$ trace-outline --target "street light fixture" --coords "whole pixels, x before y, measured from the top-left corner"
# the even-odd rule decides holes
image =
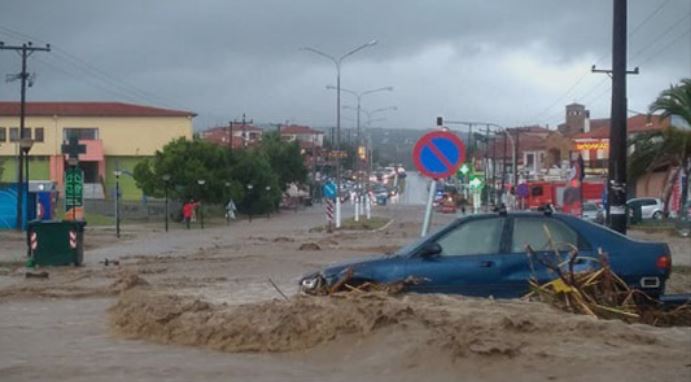
[[[341,87],[341,68],[343,60],[359,51],[377,44],[377,40],[372,40],[349,51],[337,58],[314,48],[308,47],[301,48],[303,50],[308,51],[329,59],[335,64],[337,73],[336,84],[337,95],[336,110],[336,149],[340,156],[340,115],[341,107],[340,103]],[[340,158],[337,158],[336,165],[336,171],[337,193],[340,194],[341,177]],[[336,202],[336,227],[340,228],[340,195],[337,195]]]
[[[204,229],[204,217],[203,212],[204,206],[201,202],[202,202],[202,192],[200,192],[200,208],[199,207],[200,217],[200,223],[201,229]],[[206,182],[204,179],[200,179],[196,181],[200,187],[200,191],[201,191]]]
[[[119,180],[122,173],[121,169],[116,169],[113,173],[116,177],[115,200],[115,213],[116,233],[116,237],[120,239],[120,207],[119,203],[120,197],[120,189]]]
[[[165,232],[168,232],[169,228],[169,224],[168,199],[168,194],[169,184],[171,177],[169,174],[163,174],[162,178],[164,182],[164,188],[165,202],[164,206],[165,220]]]

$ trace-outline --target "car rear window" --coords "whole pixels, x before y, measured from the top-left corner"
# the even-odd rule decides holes
[[[513,226],[512,243],[512,252],[525,252],[526,245],[530,245],[532,249],[537,251],[544,250],[553,250],[553,246],[550,243],[550,237],[554,246],[561,250],[568,250],[578,245],[578,235],[576,232],[560,221],[548,218],[515,218]]]

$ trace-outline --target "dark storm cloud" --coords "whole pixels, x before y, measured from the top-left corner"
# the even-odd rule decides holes
[[[60,50],[32,57],[31,68],[39,73],[39,81],[31,91],[32,99],[112,99],[185,108],[200,113],[196,127],[222,123],[245,112],[260,121],[293,121],[322,125],[333,124],[333,94],[323,87],[335,81],[333,63],[297,48],[309,46],[337,55],[376,37],[380,44],[350,57],[343,69],[343,86],[359,90],[394,85],[396,92],[372,95],[366,106],[373,108],[395,104],[400,110],[388,116],[387,126],[428,127],[436,114],[514,124],[523,122],[554,123],[559,120],[564,104],[578,99],[601,114],[607,112],[607,83],[592,91],[602,79],[595,75],[585,76],[569,94],[564,94],[599,58],[598,66],[608,67],[611,36],[611,0],[580,1],[534,0],[510,1],[328,1],[324,0],[172,1],[9,1],[2,4],[0,38],[10,44],[25,41],[16,31],[51,43]],[[658,91],[690,73],[691,36],[682,36],[691,21],[680,19],[691,12],[689,0],[631,0],[629,6],[630,31],[647,18],[651,18],[630,36],[630,56],[642,49],[638,57],[632,57],[632,65],[646,61],[639,78],[630,80],[630,101],[636,108],[645,108]],[[2,51],[0,69],[4,73],[17,71],[17,56]],[[16,99],[16,86],[0,85],[0,98]],[[84,62],[99,69],[99,74],[83,69]],[[658,38],[674,22],[680,22],[674,29]],[[654,53],[676,38],[676,42],[658,54]]]

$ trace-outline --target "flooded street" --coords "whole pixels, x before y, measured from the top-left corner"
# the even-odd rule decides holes
[[[406,180],[406,187],[405,192],[401,196],[401,203],[407,205],[425,205],[428,197],[428,192],[429,180],[423,177],[416,172],[408,170]]]
[[[460,375],[488,381],[504,381],[508,371],[518,381],[561,380],[593,380],[613,372],[634,382],[662,376],[671,381],[687,380],[691,375],[686,349],[691,345],[690,328],[658,328],[594,321],[586,317],[557,312],[541,303],[417,295],[402,297],[296,298],[299,277],[329,264],[379,253],[389,253],[418,237],[423,206],[415,202],[426,192],[425,181],[411,173],[408,188],[419,196],[401,204],[375,207],[374,215],[392,219],[385,229],[365,232],[345,231],[328,235],[313,229],[325,222],[321,205],[305,210],[199,230],[176,229],[166,234],[157,227],[139,232],[128,227],[120,241],[92,229],[84,268],[46,268],[49,279],[25,279],[21,268],[0,275],[0,373],[3,381],[108,381],[226,381],[230,380],[285,381],[419,380],[456,381]],[[453,220],[455,216],[436,214],[432,222],[436,228]],[[104,259],[120,261],[119,266],[105,266]],[[290,299],[285,302],[270,280]],[[581,362],[589,362],[588,372],[581,372]],[[17,255],[3,249],[2,255],[8,258]],[[674,281],[683,288],[686,279]],[[602,360],[592,361],[596,352]],[[313,249],[300,249],[306,243]]]

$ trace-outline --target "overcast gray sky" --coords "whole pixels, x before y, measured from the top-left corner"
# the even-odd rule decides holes
[[[369,110],[395,105],[399,110],[377,115],[387,119],[374,124],[385,127],[430,128],[438,114],[448,119],[478,120],[510,125],[534,123],[555,125],[563,120],[563,105],[575,101],[585,104],[596,118],[609,116],[610,80],[603,74],[589,74],[591,64],[610,68],[612,0],[357,0],[345,1],[323,0],[126,0],[116,1],[94,0],[3,0],[0,9],[0,41],[14,45],[31,39],[36,43],[52,43],[53,52],[33,54],[29,62],[30,71],[37,73],[37,81],[28,93],[28,100],[119,101],[190,110],[199,114],[194,124],[198,130],[239,118],[243,112],[258,122],[289,122],[320,126],[335,125],[335,92],[324,88],[336,80],[335,64],[300,47],[313,47],[336,56],[375,38],[379,43],[344,60],[341,86],[358,91],[393,85],[396,90],[363,96],[363,106]],[[628,77],[629,108],[643,112],[661,90],[691,74],[691,0],[629,0],[629,67],[640,66],[641,75]],[[21,62],[14,52],[0,50],[0,74],[17,73]],[[1,100],[19,100],[19,83],[0,83]],[[343,126],[354,125],[354,111],[343,112]],[[354,105],[353,97],[343,93],[343,105]]]

